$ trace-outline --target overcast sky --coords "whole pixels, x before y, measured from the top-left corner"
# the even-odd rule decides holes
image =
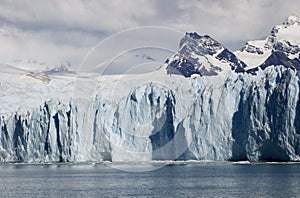
[[[58,64],[64,61],[71,61],[73,65],[78,65],[88,51],[100,41],[109,36],[122,30],[142,26],[162,26],[176,29],[183,32],[195,31],[201,34],[208,34],[232,50],[240,48],[247,40],[260,39],[268,36],[273,26],[279,24],[292,14],[300,15],[300,0],[294,0],[185,0],[93,0],[51,0],[47,1],[33,0],[16,1],[10,0],[0,0],[0,62],[5,62],[15,59],[35,59],[53,64]]]

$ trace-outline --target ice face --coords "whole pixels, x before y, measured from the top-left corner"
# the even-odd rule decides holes
[[[300,126],[298,121],[300,114],[299,87],[299,72],[281,67],[270,67],[264,71],[259,70],[258,76],[230,72],[226,77],[216,76],[185,78],[181,76],[171,76],[163,75],[154,80],[153,76],[135,78],[142,75],[135,75],[130,79],[118,84],[118,89],[124,91],[111,94],[115,79],[101,81],[96,90],[94,100],[88,101],[84,100],[68,101],[69,95],[64,96],[66,100],[56,99],[46,100],[41,106],[32,106],[25,110],[3,114],[0,119],[0,161],[43,162],[66,161],[76,162],[83,161],[94,161],[98,162],[103,160],[124,161],[173,160],[179,159],[186,160],[248,160],[252,161],[267,160],[285,161],[294,160],[299,160],[300,150]],[[134,85],[130,85],[133,80],[139,82]]]

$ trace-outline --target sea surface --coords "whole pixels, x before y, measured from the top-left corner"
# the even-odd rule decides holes
[[[0,164],[0,197],[120,197],[226,197],[300,197],[300,164],[296,163],[259,163],[255,164],[241,163],[220,163],[206,162],[204,163],[184,163],[146,164],[139,165],[133,164],[117,164],[113,169],[111,164]],[[122,171],[129,168],[138,172]],[[144,171],[150,168],[155,169],[151,171]]]

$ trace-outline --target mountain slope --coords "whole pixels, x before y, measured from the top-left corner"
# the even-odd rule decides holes
[[[181,74],[185,76],[185,77],[189,77],[193,74],[198,74],[202,76],[209,76],[221,74],[226,74],[228,71],[232,70],[236,72],[243,72],[246,65],[241,61],[231,52],[218,42],[212,38],[207,35],[201,36],[196,33],[186,33],[185,37],[180,41],[180,48],[177,54],[176,54],[167,61],[168,66],[167,67],[168,73],[173,74]]]
[[[245,62],[247,65],[246,70],[249,70],[249,72],[254,73],[258,70],[258,68],[264,69],[269,66],[274,65],[282,65],[288,68],[291,68],[299,70],[300,66],[299,62],[300,46],[300,18],[294,15],[290,15],[281,25],[274,26],[271,32],[270,36],[263,40],[259,40],[251,41],[247,42],[245,46],[240,50],[235,52],[235,55]]]

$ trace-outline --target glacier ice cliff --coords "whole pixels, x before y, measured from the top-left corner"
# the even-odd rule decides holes
[[[65,102],[53,99],[45,101],[43,105],[14,113],[1,115],[0,122],[0,161],[5,162],[97,162],[105,160],[114,161],[184,160],[240,160],[259,161],[263,160],[280,161],[300,161],[300,105],[299,94],[300,76],[297,71],[281,67],[271,67],[264,71],[259,70],[258,75],[230,73],[225,77],[214,76],[185,78],[181,76],[166,76],[157,81],[150,81],[139,83],[122,96],[108,97],[111,90],[100,83],[99,87],[94,99],[90,101],[80,100]],[[112,84],[107,82],[108,87]]]

